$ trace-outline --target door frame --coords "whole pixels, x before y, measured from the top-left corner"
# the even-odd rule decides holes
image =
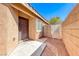
[[[28,21],[27,22],[27,38],[25,39],[29,39],[29,19],[19,16],[18,19],[18,21],[20,21],[20,19]],[[20,28],[19,24],[20,22],[18,22],[18,29],[20,32],[19,26]],[[19,41],[21,40],[23,39],[19,39]],[[20,36],[20,35],[19,34],[19,36]]]

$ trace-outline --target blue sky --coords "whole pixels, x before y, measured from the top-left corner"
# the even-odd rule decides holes
[[[49,20],[53,17],[57,16],[60,17],[61,20],[64,21],[68,15],[75,6],[77,4],[73,3],[32,3],[31,6],[40,14],[46,19]]]

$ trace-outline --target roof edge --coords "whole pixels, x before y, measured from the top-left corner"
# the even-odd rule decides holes
[[[28,4],[30,3],[27,3],[27,5],[24,3],[19,3],[21,4],[25,7],[26,7],[33,13],[40,18],[41,18],[41,20],[48,24],[49,24],[47,20],[45,19],[43,19],[45,18],[41,16],[33,7]],[[30,7],[31,7],[31,8],[30,9]]]

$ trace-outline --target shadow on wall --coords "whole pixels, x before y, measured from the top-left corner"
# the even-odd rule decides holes
[[[44,36],[44,28],[43,26],[42,30],[39,35],[39,38],[43,38]]]
[[[17,16],[16,16],[17,14],[18,15],[19,12],[18,12],[19,11],[14,8],[10,6],[9,9],[12,15],[13,16],[17,26],[18,25],[18,21],[17,18],[18,20]],[[15,16],[15,14],[13,11],[15,11],[16,13],[16,14]]]
[[[43,28],[40,32],[37,32],[36,36],[37,34],[37,39],[43,38],[44,36],[44,32]]]

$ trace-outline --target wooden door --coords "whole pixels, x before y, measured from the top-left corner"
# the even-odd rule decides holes
[[[27,19],[20,17],[19,20],[19,28],[20,36],[21,36],[20,40],[27,40],[28,38],[28,19]]]

